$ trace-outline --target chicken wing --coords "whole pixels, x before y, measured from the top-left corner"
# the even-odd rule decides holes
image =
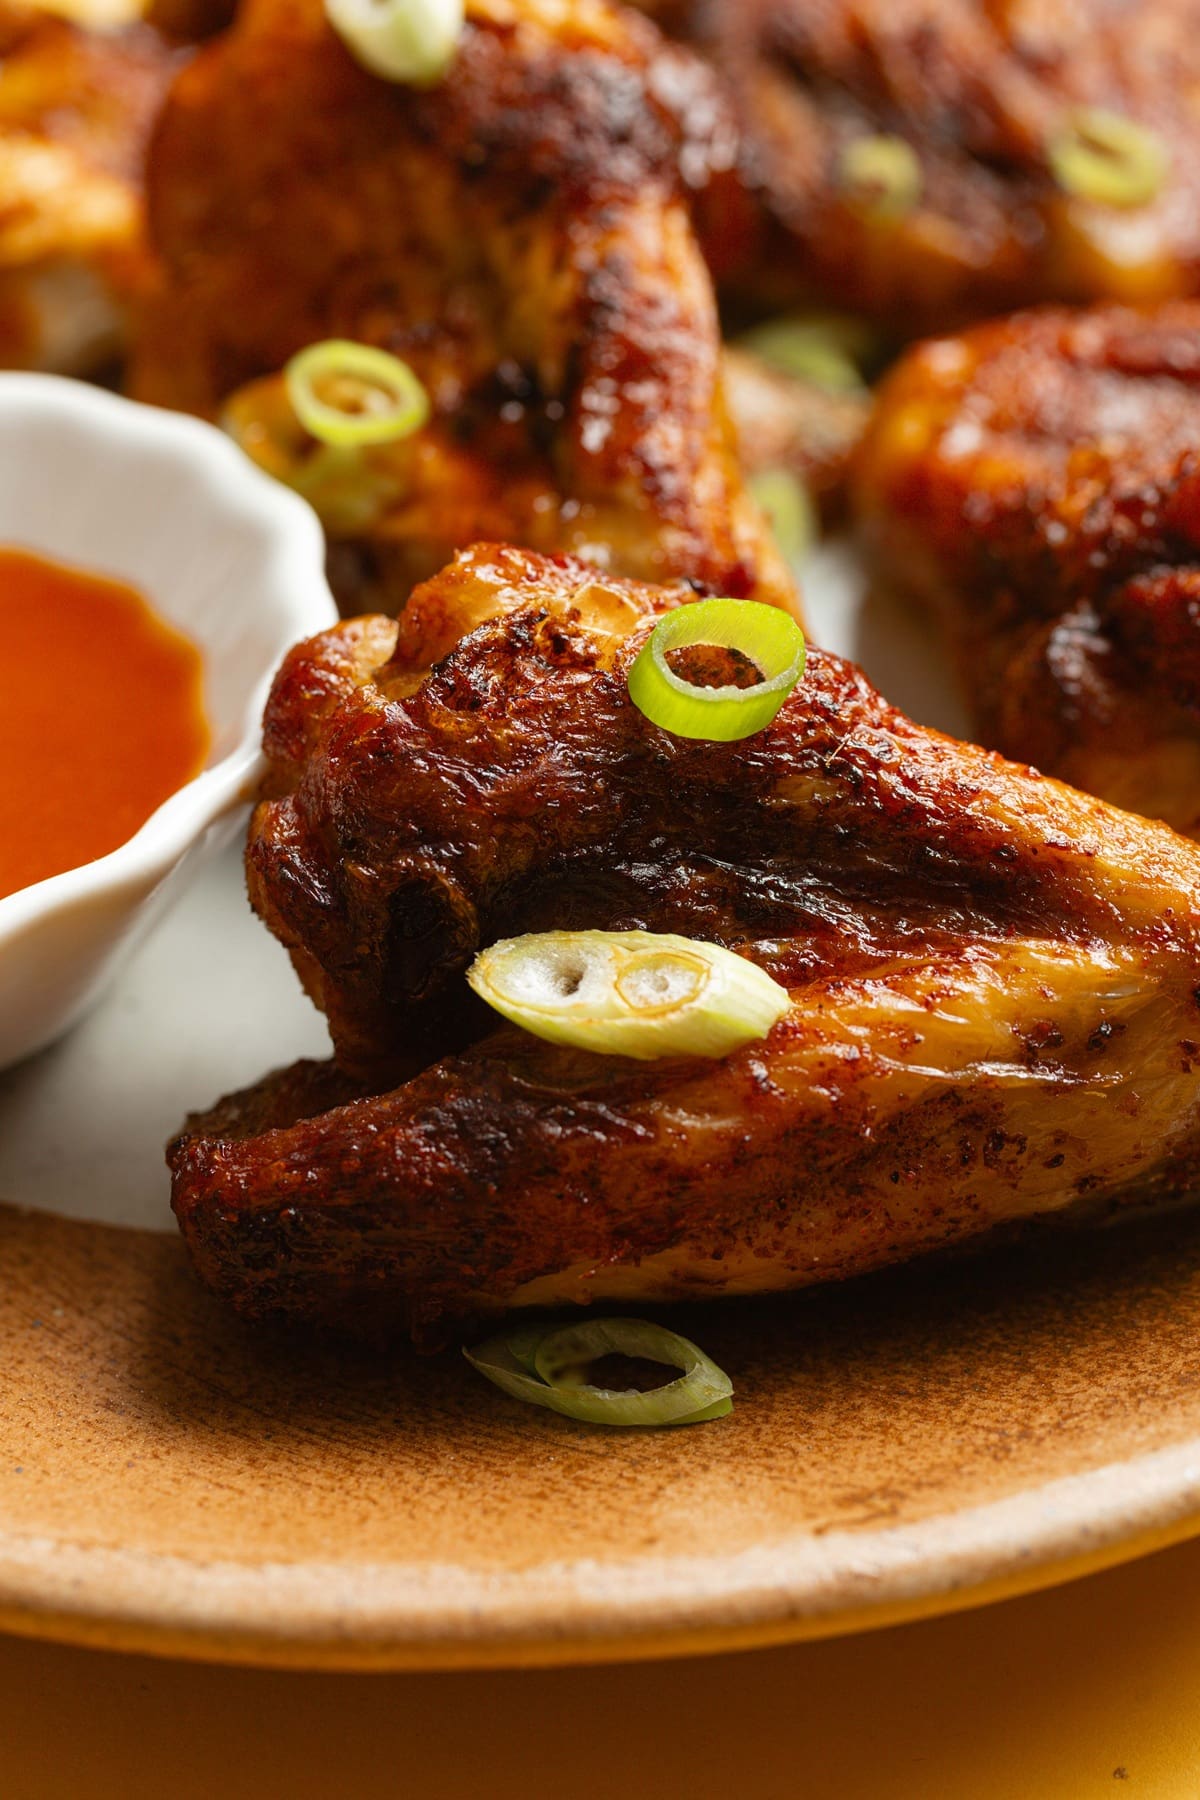
[[[707,52],[732,96],[741,134],[739,195],[723,177],[709,196],[703,240],[720,286],[759,307],[815,297],[872,313],[905,338],[1039,299],[1153,299],[1194,292],[1200,282],[1200,30],[1194,0],[821,0],[638,0],[644,9]],[[1114,117],[1120,144],[1124,120],[1151,132],[1171,163],[1160,188],[1137,207],[1119,207],[1066,191],[1055,174],[1054,149],[1073,133],[1111,130]],[[903,142],[909,205],[878,204],[850,178],[854,143],[882,137]]]
[[[0,365],[86,374],[117,354],[125,332],[127,312],[147,277],[142,196],[142,159],[153,119],[181,58],[148,26],[132,26],[119,31],[91,31],[45,14],[0,5]]]
[[[141,397],[208,415],[226,410],[246,441],[270,433],[281,365],[305,344],[335,335],[378,344],[406,358],[429,389],[435,416],[424,432],[371,461],[377,499],[366,521],[320,505],[337,546],[331,563],[347,604],[399,606],[411,586],[467,542],[495,535],[536,548],[573,550],[625,574],[792,602],[792,582],[743,483],[721,385],[719,332],[711,284],[692,230],[681,167],[699,177],[723,152],[720,108],[709,72],[642,19],[602,0],[472,0],[456,63],[443,83],[425,91],[377,79],[357,65],[328,26],[319,0],[250,0],[230,32],[200,53],[175,86],[156,140],[150,179],[151,232],[162,263],[160,291],[141,332],[132,386]]]
[[[1200,833],[1200,306],[1178,301],[1146,313],[1117,308],[1029,313],[914,349],[886,381],[857,466],[856,505],[880,578],[934,611],[953,637],[983,740],[1129,808]]]
[[[771,727],[735,744],[685,740],[654,726],[629,700],[627,672],[657,613],[679,596],[597,577],[583,564],[482,547],[417,593],[403,621],[356,620],[295,650],[278,678],[266,721],[273,796],[258,807],[247,855],[252,897],[328,1013],[342,1068],[303,1066],[192,1120],[171,1151],[174,1207],[197,1270],[244,1313],[405,1328],[434,1343],[463,1318],[519,1307],[756,1292],[841,1277],[1087,1199],[1101,1206],[1170,1199],[1195,1178],[1200,1160],[1200,850],[1178,837],[984,752],[919,728],[888,706],[851,665],[821,651]],[[790,991],[792,1007],[768,1037],[718,1062],[678,1059],[647,1064],[553,1046],[497,1022],[468,992],[463,973],[479,946],[525,930],[582,927],[666,930],[721,943],[760,964]]]

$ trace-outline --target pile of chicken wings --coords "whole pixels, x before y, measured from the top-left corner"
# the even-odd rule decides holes
[[[343,625],[295,650],[279,672],[264,723],[269,772],[246,845],[250,899],[330,1024],[332,1059],[283,1071],[193,1117],[170,1148],[177,1216],[199,1274],[244,1313],[405,1332],[436,1346],[467,1320],[523,1308],[758,1292],[838,1278],[1034,1218],[1179,1199],[1200,1175],[1200,732],[1200,13],[1195,1],[755,0],[470,0],[451,67],[431,85],[388,81],[356,61],[316,0],[161,0],[145,19],[107,33],[13,10],[0,26],[0,359],[109,376],[138,398],[205,416],[240,435],[286,408],[285,365],[309,344],[344,338],[402,357],[429,396],[429,417],[356,494],[318,498]],[[678,737],[632,703],[628,674],[660,618],[702,596],[764,601],[803,617],[795,567],[760,483],[783,468],[856,534],[875,582],[921,610],[954,647],[982,749],[937,735],[899,714],[852,666],[819,648],[771,726],[735,743]],[[464,979],[479,951],[523,932],[662,931],[725,946],[769,972],[791,1003],[769,1036],[724,1058],[639,1062],[549,1043],[497,1020]],[[874,391],[766,362],[726,341],[796,307],[868,321]]]

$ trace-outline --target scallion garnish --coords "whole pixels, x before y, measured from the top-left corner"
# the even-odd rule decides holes
[[[355,342],[336,339],[315,343],[291,358],[284,371],[285,388],[296,417],[315,440],[340,448],[359,448],[393,442],[413,434],[427,422],[431,408],[426,391],[409,366],[383,350]]]
[[[790,1006],[789,992],[757,965],[720,946],[671,934],[582,930],[541,933],[501,941],[479,954],[467,974],[473,990],[501,1015],[539,1038],[599,1053],[651,1060],[673,1055],[717,1059],[767,1035]]]
[[[733,742],[767,728],[803,675],[805,664],[805,635],[787,612],[759,602],[725,599],[692,602],[662,617],[630,670],[628,685],[632,701],[655,724],[681,737]]]
[[[453,62],[465,15],[464,0],[325,0],[326,18],[356,60],[372,73],[394,82],[415,85],[432,85],[440,80]]]
[[[755,499],[766,515],[781,553],[793,567],[801,561],[813,546],[820,532],[815,509],[804,485],[792,471],[780,467],[762,470],[750,478],[748,484]]]
[[[656,1324],[636,1319],[589,1319],[564,1327],[526,1327],[499,1334],[464,1354],[474,1368],[512,1397],[583,1422],[615,1427],[647,1427],[692,1424],[724,1416],[732,1410],[733,1382],[693,1342]],[[601,1387],[586,1380],[591,1366],[612,1357],[648,1362],[681,1372],[676,1378],[647,1391]]]
[[[1082,199],[1121,208],[1134,208],[1149,203],[1162,188],[1169,166],[1169,153],[1159,134],[1118,113],[1096,108],[1078,108],[1049,146],[1049,162],[1056,181],[1065,191]]]
[[[778,371],[834,392],[859,392],[865,386],[862,368],[877,359],[880,353],[879,334],[864,320],[845,314],[827,312],[778,316],[755,327],[738,339],[738,345]]]
[[[853,204],[868,216],[883,220],[896,220],[912,210],[921,198],[923,179],[920,161],[911,144],[899,136],[880,135],[855,138],[843,146],[838,161],[838,180]]]
[[[359,536],[374,529],[405,493],[409,477],[403,449],[387,445],[364,449],[339,447],[317,441],[301,425],[288,398],[281,373],[249,383],[230,396],[221,415],[221,426],[260,468],[301,495],[312,505],[329,531],[336,536]]]

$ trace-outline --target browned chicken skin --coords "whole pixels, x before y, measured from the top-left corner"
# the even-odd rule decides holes
[[[193,1121],[172,1149],[175,1210],[200,1275],[246,1314],[404,1327],[431,1344],[464,1318],[518,1307],[755,1292],[840,1277],[1083,1200],[1113,1205],[1170,1198],[1196,1176],[1200,1153],[1200,849],[986,752],[918,728],[888,706],[850,665],[819,651],[773,726],[737,744],[682,740],[651,724],[628,699],[626,673],[657,612],[678,596],[597,578],[584,564],[480,548],[416,594],[402,623],[359,619],[296,649],[281,672],[267,713],[274,796],[258,808],[248,853],[252,896],[328,1013],[344,1068],[301,1066]],[[464,970],[477,948],[514,931],[567,926],[663,929],[723,943],[767,968],[790,991],[793,1006],[768,1037],[721,1061],[633,1062],[550,1046],[465,1005]]]
[[[952,636],[983,740],[1129,808],[1200,834],[1200,303],[1176,302],[1143,314],[1119,308],[1028,313],[915,348],[886,381],[857,468],[856,501],[878,576],[934,611]]]
[[[89,31],[49,15],[0,4],[0,365],[85,374],[116,354],[124,336],[126,313],[146,281],[141,165],[153,119],[181,59],[152,28],[136,25],[117,32]]]
[[[708,53],[732,95],[741,131],[741,197],[723,179],[712,192],[704,242],[720,285],[761,307],[814,296],[872,313],[904,338],[1035,300],[1113,298],[1138,301],[1194,292],[1200,283],[1200,11],[1195,0],[773,0],[638,0],[643,9]],[[1065,194],[1053,176],[1047,147],[1079,107],[1114,113],[1158,132],[1172,164],[1159,195],[1129,211]],[[850,142],[878,135],[902,137],[920,158],[921,198],[902,218],[883,218],[857,202],[842,177],[842,156]]]
[[[198,43],[226,29],[232,22],[238,9],[236,0],[146,0],[141,15],[166,36],[177,41],[190,44]]]
[[[333,566],[356,608],[382,601],[390,610],[463,544],[487,536],[583,554],[624,574],[792,603],[792,582],[743,484],[722,389],[719,332],[710,280],[692,230],[681,167],[701,178],[724,144],[712,77],[694,57],[666,43],[648,22],[603,0],[473,0],[455,62],[445,81],[425,91],[377,79],[358,66],[326,24],[320,0],[251,0],[228,33],[199,54],[177,83],[157,135],[149,187],[162,284],[137,348],[133,388],[144,398],[213,416],[256,377],[268,384],[234,406],[275,405],[270,379],[300,347],[334,335],[378,344],[406,358],[431,392],[435,418],[423,432],[372,462],[385,494],[369,525],[326,518],[342,547]]]

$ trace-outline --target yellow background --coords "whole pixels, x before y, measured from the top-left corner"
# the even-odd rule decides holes
[[[935,1621],[794,1648],[672,1663],[525,1673],[362,1676],[299,1675],[167,1663],[0,1638],[0,1797],[12,1800],[336,1800],[643,1800],[1082,1800],[1086,1796],[1200,1800],[1200,1545],[1199,1541],[1050,1592]]]

